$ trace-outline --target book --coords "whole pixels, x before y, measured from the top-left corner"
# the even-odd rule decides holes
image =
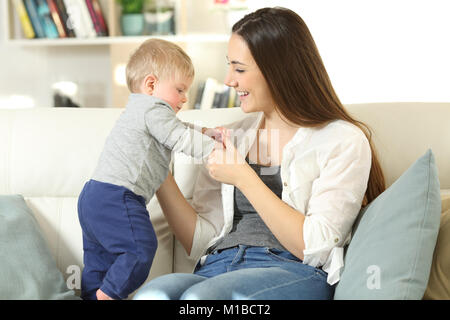
[[[43,26],[39,18],[36,3],[32,0],[24,0],[24,3],[28,14],[32,24],[35,34],[37,38],[45,38],[46,36]]]
[[[238,98],[237,97],[237,93],[235,89],[234,88],[230,88],[229,95],[228,106],[226,107],[230,108],[237,107],[240,105],[240,102]]]
[[[61,18],[63,26],[68,37],[76,37],[75,31],[72,25],[68,14],[63,0],[54,0]]]
[[[99,0],[91,0],[93,4],[93,7],[99,21],[101,30],[107,37],[109,34],[109,30],[105,19],[103,13]]]
[[[222,108],[228,108],[235,107],[239,106],[239,99],[237,99],[237,94],[235,89],[228,86],[217,80],[209,77],[204,81],[198,84],[197,93],[195,98],[194,109],[199,109]]]
[[[205,82],[201,82],[198,86],[196,96],[195,98],[194,109],[200,109],[201,105],[201,102],[204,89],[205,85]]]
[[[212,108],[224,108],[228,106],[229,93],[229,89],[230,89],[227,85],[223,84],[216,86],[216,90],[212,106]]]
[[[82,0],[64,0],[64,4],[69,17],[69,22],[75,32],[77,38],[87,38],[96,36],[95,30],[93,28],[92,21],[89,16],[89,12],[87,10],[86,3]],[[86,13],[88,18],[86,20]]]
[[[101,16],[103,19],[101,8],[98,2],[94,0],[85,0],[93,25],[97,36],[107,36],[107,30],[105,30],[105,23],[101,21]]]
[[[87,32],[87,37],[91,38],[97,36],[96,29],[95,31],[94,23],[89,12],[89,10],[85,0],[76,0],[79,4],[81,10],[80,11],[82,16],[82,20],[85,25]]]
[[[201,99],[200,109],[203,110],[212,108],[213,102],[214,102],[214,98],[218,84],[217,80],[213,78],[207,78],[205,82],[204,87],[203,93]]]
[[[33,28],[32,24],[25,6],[23,1],[21,0],[14,0],[14,2],[13,3],[17,13],[22,26],[23,31],[26,38],[30,39],[35,38],[36,35]]]
[[[60,38],[65,38],[68,36],[64,27],[64,22],[63,22],[55,1],[56,0],[47,0],[47,4],[56,27]]]
[[[55,38],[59,38],[59,34],[55,24],[51,16],[49,7],[48,6],[46,0],[33,0],[36,4],[38,16],[40,20],[44,30],[46,37],[49,38],[53,39]]]

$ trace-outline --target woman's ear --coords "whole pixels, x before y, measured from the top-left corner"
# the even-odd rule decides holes
[[[151,95],[153,94],[154,88],[157,82],[157,77],[152,74],[150,74],[145,77],[143,82],[142,85],[142,92],[146,94]]]

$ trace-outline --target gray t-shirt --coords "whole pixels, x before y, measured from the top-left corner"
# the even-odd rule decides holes
[[[126,187],[134,193],[143,197],[147,204],[168,175],[172,151],[180,152],[198,159],[206,159],[213,149],[215,141],[206,135],[201,134],[201,129],[180,121],[171,107],[163,100],[144,94],[131,94],[125,110],[119,117],[107,139],[96,168],[91,179],[98,181]]]
[[[235,187],[234,190],[234,211],[233,226],[230,232],[221,239],[217,244],[208,250],[208,252],[218,249],[223,249],[233,247],[241,244],[246,245],[274,248],[282,250],[286,250],[276,238],[263,221],[252,205],[241,191]],[[282,184],[280,174],[280,167],[273,167],[268,171],[262,171],[267,167],[256,164],[249,164],[255,171],[264,183],[280,198],[282,193]],[[275,174],[263,174],[268,172]]]

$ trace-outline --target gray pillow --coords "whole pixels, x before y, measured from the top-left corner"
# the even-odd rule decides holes
[[[37,300],[79,299],[72,290],[68,289],[61,273],[58,269],[54,260],[41,233],[38,225],[31,211],[26,204],[23,197],[19,195],[0,196],[0,300],[22,300],[26,299]]]
[[[433,254],[439,228],[441,208],[440,187],[433,153],[429,150],[420,158],[394,183],[361,212],[355,227],[355,232],[346,252],[344,260],[345,266],[335,292],[335,299],[422,299],[427,286]]]

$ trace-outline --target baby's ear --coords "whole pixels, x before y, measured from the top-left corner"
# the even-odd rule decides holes
[[[152,95],[154,90],[154,88],[158,80],[157,81],[157,77],[152,74],[150,74],[146,76],[145,77],[142,84],[142,90],[145,94]]]

